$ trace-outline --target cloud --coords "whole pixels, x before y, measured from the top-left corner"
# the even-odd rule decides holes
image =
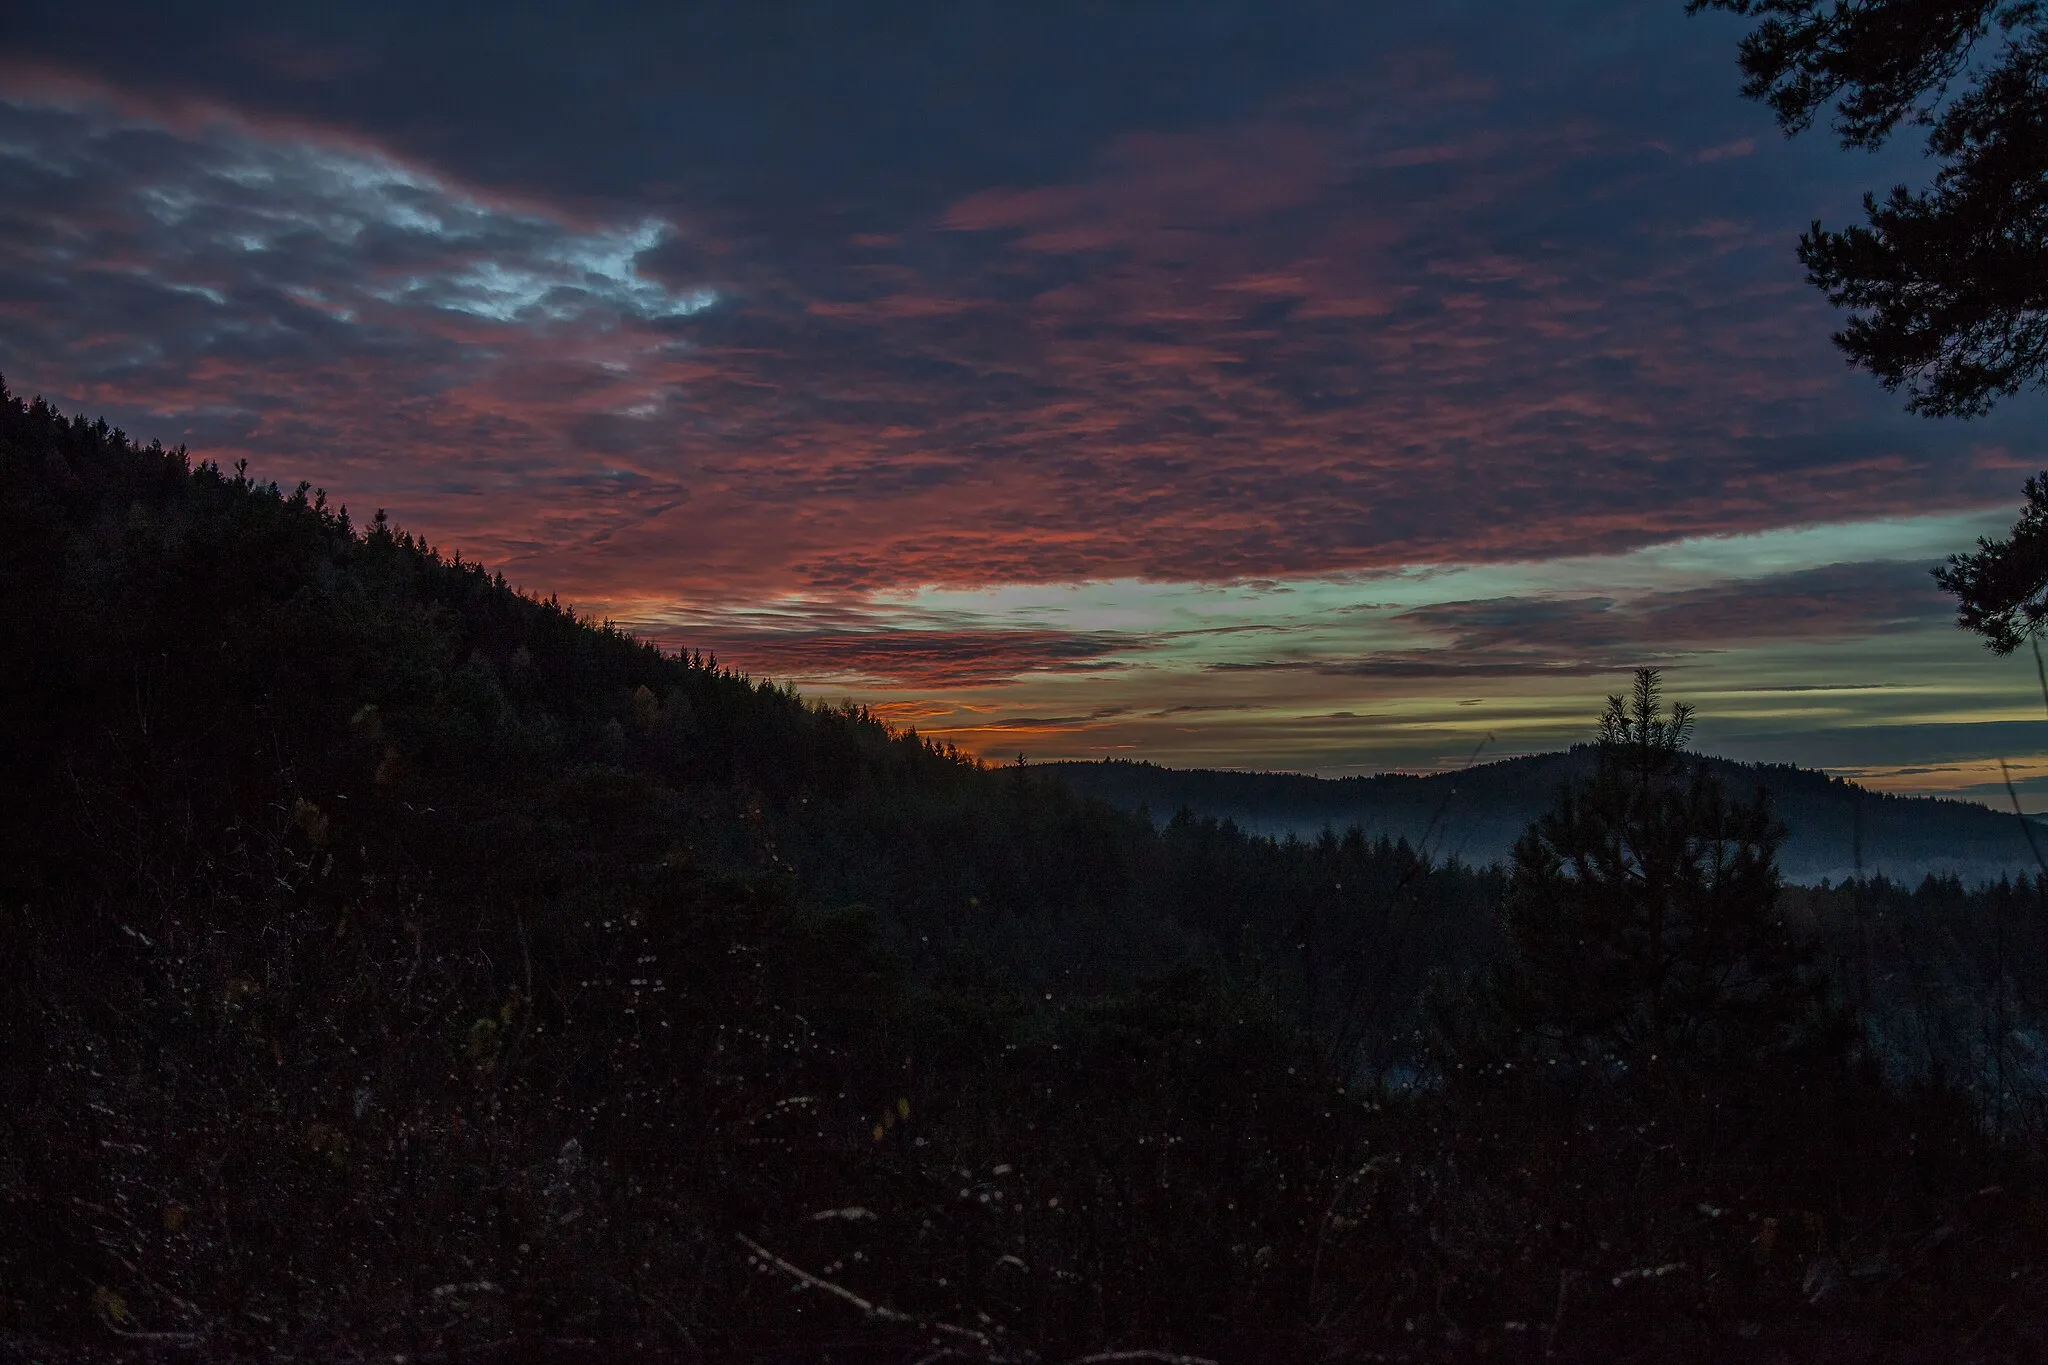
[[[1252,745],[1315,767],[1466,747],[1503,695],[1590,696],[1629,663],[1773,657],[1950,638],[1918,570],[1847,567],[1770,578],[1721,565],[1686,582],[1546,584],[1543,565],[1696,538],[1998,506],[2048,454],[2026,409],[1967,427],[1915,424],[1827,347],[1832,317],[1801,279],[1789,245],[1808,218],[1851,211],[1870,169],[1817,142],[1780,143],[1728,89],[1728,53],[1673,9],[1616,23],[1620,0],[1522,6],[1094,5],[833,10],[794,30],[761,7],[527,7],[483,27],[443,6],[70,5],[24,0],[0,77],[0,367],[13,385],[289,483],[303,477],[567,600],[759,671],[880,698],[936,725],[1228,754]],[[921,592],[1265,583],[1255,620],[936,612],[900,607]],[[1309,586],[1399,577],[1404,605],[1297,609]],[[1416,578],[1492,573],[1454,602],[1417,601]],[[1447,717],[1431,709],[1446,677],[1494,699]]]
[[[686,636],[693,647],[711,649],[723,662],[755,674],[843,685],[859,684],[928,689],[1005,686],[1033,674],[1093,672],[1115,667],[1114,658],[1140,647],[1125,637],[1107,634],[1079,634],[1023,629],[985,630],[905,630],[876,627],[854,630],[743,630],[698,627]]]
[[[412,505],[416,519],[518,480],[521,500],[546,501],[597,538],[642,508],[682,501],[672,481],[610,457],[640,450],[661,395],[628,380],[636,365],[685,343],[674,329],[718,304],[715,282],[676,287],[642,273],[637,262],[674,231],[651,217],[591,225],[482,197],[387,156],[349,145],[270,140],[222,118],[177,131],[100,103],[0,101],[0,314],[7,318],[0,365],[16,381],[61,378],[57,396],[122,416],[131,429],[191,442],[206,457],[249,457],[259,468]]]
[[[390,505],[438,539],[604,610],[660,592],[695,599],[1130,577],[1229,580],[1617,550],[1675,537],[1988,501],[2005,494],[2016,444],[1991,431],[1982,461],[1937,436],[1892,424],[1825,352],[1825,317],[1783,268],[1783,231],[1729,214],[1757,201],[1656,149],[1609,86],[1512,81],[1415,37],[1375,57],[1356,31],[1318,58],[1276,52],[1257,79],[1144,128],[1102,106],[1029,155],[960,159],[934,142],[928,178],[868,201],[855,228],[824,194],[646,191],[601,208],[569,191],[579,171],[551,160],[506,179],[469,123],[440,153],[471,179],[377,146],[423,147],[420,133],[355,102],[342,75],[275,84],[260,71],[223,87],[256,108],[238,116],[72,83],[11,104],[0,170],[18,208],[0,224],[0,261],[14,297],[0,360],[16,383],[360,502]],[[362,75],[410,60],[341,33],[261,36],[258,61]],[[993,128],[1023,110],[976,94],[972,117]],[[1682,244],[1718,218],[1710,250]]]
[[[1896,561],[1831,565],[1768,577],[1719,582],[1695,588],[1651,593],[1623,601],[1612,597],[1508,598],[1435,604],[1400,613],[1395,619],[1453,638],[1452,648],[1463,650],[1529,649],[1606,651],[1625,644],[1656,649],[1689,646],[1723,647],[1769,639],[1850,637],[1927,624],[1953,614],[1953,603],[1934,587],[1924,566]]]
[[[1834,564],[1769,576],[1717,581],[1690,588],[1628,593],[1515,596],[1447,600],[1399,610],[1374,609],[1370,614],[1409,637],[1399,645],[1359,652],[1285,649],[1255,661],[1221,661],[1208,665],[1216,673],[1290,672],[1379,680],[1617,677],[1639,666],[1667,667],[1699,656],[1788,641],[1813,644],[1919,632],[1948,623],[1954,603],[1935,588],[1922,565],[1891,561]],[[1833,690],[1832,685],[1773,685],[1770,691]]]
[[[454,313],[501,323],[547,324],[607,314],[653,319],[690,315],[716,303],[716,289],[701,286],[675,292],[641,273],[638,258],[664,245],[674,229],[651,216],[620,225],[584,227],[536,211],[494,202],[370,149],[307,141],[273,142],[221,116],[183,132],[128,116],[109,104],[23,101],[0,104],[10,194],[9,236],[24,268],[37,267],[57,278],[93,271],[124,273],[139,284],[196,295],[220,308],[278,293],[346,321],[387,309]]]
[[[1745,137],[1699,150],[1688,159],[1694,164],[1706,164],[1727,159],[1747,157],[1755,152],[1757,144],[1755,137]]]

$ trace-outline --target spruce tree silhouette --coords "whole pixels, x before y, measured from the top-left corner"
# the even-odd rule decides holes
[[[2013,652],[2023,641],[2038,636],[2048,618],[2048,478],[2039,475],[2028,479],[2024,489],[2027,502],[2007,539],[1980,538],[1976,552],[1951,555],[1945,564],[1932,570],[1937,583],[1958,598],[1958,626],[1984,635],[1988,647],[2001,656]]]
[[[1508,1056],[1636,1083],[1727,1072],[1789,1046],[1817,1001],[1804,957],[1778,910],[1780,882],[1774,856],[1783,834],[1762,793],[1748,803],[1731,801],[1717,781],[1686,755],[1694,714],[1687,705],[1661,706],[1659,673],[1642,668],[1627,696],[1611,696],[1599,723],[1599,762],[1593,775],[1562,790],[1553,810],[1529,828],[1515,850],[1504,914],[1511,951],[1486,984],[1499,1048]]]

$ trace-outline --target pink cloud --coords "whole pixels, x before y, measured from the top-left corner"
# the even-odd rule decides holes
[[[1757,148],[1756,138],[1746,137],[1700,150],[1689,159],[1695,164],[1708,164],[1727,159],[1749,157]]]
[[[479,200],[420,171],[427,204],[473,202],[491,231],[461,242],[382,227],[385,261],[350,247],[237,253],[191,224],[165,225],[113,170],[93,201],[41,210],[49,234],[73,233],[64,304],[12,305],[10,327],[35,346],[10,379],[157,423],[151,431],[287,479],[310,477],[358,506],[387,505],[435,538],[588,605],[1114,577],[1232,579],[1623,549],[1663,538],[1982,503],[2025,455],[1988,456],[1967,468],[1843,428],[1848,378],[1824,350],[1825,316],[1780,262],[1729,281],[1724,257],[1625,214],[1613,232],[1530,231],[1566,181],[1587,175],[1619,205],[1637,178],[1681,169],[1609,171],[1641,151],[1639,132],[1568,121],[1445,131],[1437,122],[1489,93],[1477,87],[1397,115],[1341,93],[1289,100],[1235,125],[1121,136],[1055,184],[988,187],[899,232],[861,232],[820,283],[702,242],[645,277],[617,261],[562,319],[488,317],[394,286],[541,265],[618,238],[619,227]],[[166,168],[185,156],[220,221],[271,210],[209,174],[203,118],[161,127]],[[636,313],[634,288],[684,291],[700,261],[718,260],[720,304],[685,318]],[[273,158],[349,152],[302,130],[247,123],[210,135]],[[1772,237],[1691,217],[1739,257]]]

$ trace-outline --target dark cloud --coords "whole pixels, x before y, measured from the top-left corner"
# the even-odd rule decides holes
[[[1383,695],[1444,678],[1581,678],[1763,642],[1869,638],[1930,628],[1942,609],[1916,570],[1856,565],[1673,594],[1510,595],[1407,612],[1410,646],[1327,658],[1274,627],[1272,654],[1174,630],[916,617],[861,607],[915,590],[1134,578],[1239,583],[1620,551],[1678,538],[1995,504],[2048,455],[2024,404],[1972,427],[1914,424],[1827,348],[1831,317],[1802,280],[1789,243],[1814,213],[1838,217],[1897,164],[1843,159],[1820,140],[1785,145],[1733,91],[1732,24],[1614,0],[1392,7],[1313,0],[687,6],[261,5],[19,2],[0,64],[0,367],[12,385],[288,482],[304,477],[548,590],[775,675],[867,681],[921,716],[929,694],[1028,679],[1154,688],[1176,668],[1206,683],[1265,672]],[[1220,719],[1237,703],[1161,692],[1112,717],[1032,703],[1040,730],[1199,723],[1236,744],[1273,718]],[[1355,743],[1335,710],[1290,722],[1289,754]]]
[[[1441,602],[1389,614],[1389,621],[1435,639],[1430,643],[1345,657],[1278,654],[1269,660],[1210,664],[1217,673],[1292,672],[1365,679],[1400,680],[1619,676],[1639,666],[1667,666],[1700,654],[1781,641],[1820,643],[1919,631],[1953,616],[1953,602],[1935,588],[1924,565],[1884,561],[1838,564],[1783,574],[1711,583],[1702,587],[1629,596],[1503,597]],[[1797,685],[1772,691],[1831,689]]]
[[[803,214],[754,225],[780,240],[818,240],[817,225],[872,218],[897,231],[906,210],[931,209],[992,180],[1053,178],[1097,145],[1105,128],[1168,127],[1227,119],[1358,60],[1374,33],[1347,4],[1151,1],[1107,7],[1071,0],[1022,5],[923,3],[650,6],[612,2],[477,8],[454,3],[258,4],[237,0],[200,4],[114,2],[88,11],[51,0],[23,0],[10,7],[10,46],[20,55],[103,73],[139,96],[227,101],[267,118],[370,131],[393,149],[477,182],[581,202],[684,204],[704,213],[757,215],[764,205],[802,204]]]
[[[1985,501],[2013,480],[1997,427],[1971,441],[1907,429],[1826,355],[1824,319],[1784,257],[1793,211],[1772,199],[1810,166],[1736,152],[1748,111],[1721,97],[1727,67],[1676,20],[1630,26],[1613,46],[1584,46],[1568,14],[1370,18],[1334,5],[1279,12],[1216,4],[1198,21],[1166,9],[846,12],[794,30],[780,19],[510,20],[483,33],[438,11],[142,15],[116,39],[86,46],[66,9],[30,7],[0,165],[15,210],[0,222],[0,268],[15,290],[0,360],[16,382],[404,514],[514,571],[607,603],[662,585],[703,596],[1133,576],[1226,579],[1620,549],[1672,537]]]
[[[1925,626],[1953,615],[1953,601],[1936,589],[1925,566],[1896,562],[1839,564],[1762,578],[1736,580],[1622,600],[1599,596],[1556,599],[1514,597],[1435,604],[1400,613],[1395,619],[1450,638],[1448,649],[1460,654],[1492,655],[1520,650],[1545,663],[1590,663],[1607,670],[1625,666],[1627,652],[1729,647],[1769,640],[1857,637]]]
[[[1325,678],[1365,680],[1388,683],[1415,683],[1464,679],[1475,681],[1514,679],[1529,682],[1547,678],[1584,679],[1617,676],[1634,667],[1668,665],[1671,657],[1634,649],[1618,649],[1603,658],[1560,657],[1558,652],[1543,650],[1476,652],[1434,648],[1414,650],[1385,650],[1351,658],[1284,658],[1255,662],[1221,662],[1208,665],[1209,670],[1218,674],[1301,673]]]

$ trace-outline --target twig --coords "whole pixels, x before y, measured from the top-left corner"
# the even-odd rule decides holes
[[[1562,1269],[1559,1273],[1558,1294],[1553,1318],[1547,1333],[1544,1352],[1546,1358],[1556,1355],[1556,1345],[1561,1329],[1567,1307],[1568,1291],[1575,1274],[1570,1270]]]
[[[763,1261],[805,1286],[821,1290],[850,1304],[870,1319],[925,1329],[973,1342],[991,1356],[1004,1359],[992,1338],[980,1332],[939,1321],[924,1319],[873,1302],[845,1288],[810,1273],[784,1259],[743,1234],[735,1233],[735,1239]]]
[[[1426,857],[1427,844],[1457,793],[1457,784],[1453,782],[1438,806],[1417,845],[1417,851]],[[1489,743],[1493,742],[1495,737],[1489,732],[1475,746],[1464,765],[1467,770],[1475,765],[1480,754]]]
[[[675,1329],[686,1345],[693,1351],[698,1349],[696,1338],[690,1330],[670,1308],[645,1291],[635,1287],[630,1287],[639,1298],[666,1318]]]
[[[2044,707],[2048,707],[2048,662],[2044,662],[2038,635],[2030,639],[2032,650],[2037,667],[2037,678],[2039,679],[2044,702]]]
[[[2004,903],[2000,900],[1993,903],[1995,939],[1995,969],[1997,973],[1995,1004],[1996,1053],[1995,1064],[1998,1092],[1995,1108],[1997,1131],[2002,1141],[2005,1134],[2005,1107],[2008,1090],[2006,1071],[2006,1055],[2008,1039],[2007,994],[2007,975]],[[2000,757],[2000,766],[2009,797],[2043,877],[2048,877],[2048,862],[2044,862],[2030,820],[2023,812],[2005,760]],[[2036,645],[2037,667],[2042,662]],[[2044,685],[2048,685],[2048,674],[2044,674]]]

